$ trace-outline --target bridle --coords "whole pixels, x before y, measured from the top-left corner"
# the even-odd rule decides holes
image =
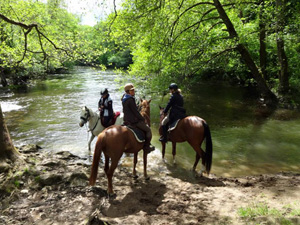
[[[86,118],[82,116],[79,118],[84,121],[84,123],[85,125],[90,117],[91,117],[90,112],[86,107],[85,110],[87,115]],[[97,126],[100,119],[99,117],[96,123],[92,129],[91,129],[87,131],[93,132],[94,130]]]
[[[88,109],[86,107],[85,112],[86,110],[87,114],[86,118],[82,116],[79,118],[85,122],[83,123],[87,123],[87,122],[90,116],[90,113]]]

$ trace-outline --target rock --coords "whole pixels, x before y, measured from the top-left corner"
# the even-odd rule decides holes
[[[0,173],[9,171],[9,170],[11,167],[11,165],[6,162],[2,162],[1,160],[0,165]]]
[[[46,162],[44,162],[40,165],[47,167],[52,167],[50,168],[56,167],[60,167],[61,165],[62,164],[58,161],[54,160],[46,160]]]
[[[38,181],[40,185],[45,186],[54,185],[59,183],[63,180],[63,176],[59,174],[44,174],[39,177]]]
[[[71,186],[87,186],[87,183],[88,177],[85,173],[81,172],[75,172],[73,173],[72,173],[68,180],[69,183],[70,181]]]
[[[42,149],[40,146],[33,144],[29,144],[27,145],[22,146],[19,148],[19,152],[27,154],[28,153],[38,152],[41,148]]]
[[[65,160],[76,159],[80,159],[78,156],[74,155],[71,153],[67,151],[63,151],[55,153],[60,156],[60,158]]]
[[[88,225],[109,225],[109,223],[107,222],[102,221],[100,218],[101,214],[99,210],[100,209],[96,209],[91,215],[87,223],[85,224]]]

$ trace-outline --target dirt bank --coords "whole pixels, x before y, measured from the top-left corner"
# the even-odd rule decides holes
[[[300,174],[285,172],[272,175],[264,175],[235,178],[224,178],[213,176],[195,178],[191,176],[181,177],[175,177],[169,169],[157,176],[152,176],[150,180],[145,181],[142,176],[136,180],[132,179],[130,170],[119,166],[113,179],[114,189],[117,195],[115,198],[108,198],[105,191],[107,183],[101,164],[95,188],[88,186],[88,179],[90,168],[83,160],[67,152],[62,152],[55,154],[49,154],[32,146],[28,149],[23,148],[22,159],[9,173],[3,171],[0,175],[0,190],[1,198],[0,224],[10,225],[55,224],[68,224],[73,225],[90,224],[94,225],[99,224],[300,224]]]

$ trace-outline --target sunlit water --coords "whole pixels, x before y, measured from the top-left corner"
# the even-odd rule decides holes
[[[300,117],[298,112],[278,110],[266,119],[263,111],[257,109],[256,103],[252,100],[254,93],[250,90],[217,84],[202,84],[194,89],[190,95],[185,94],[185,106],[189,115],[197,115],[205,119],[210,126],[214,148],[212,173],[221,176],[234,176],[264,173],[274,173],[282,171],[300,171]],[[2,109],[15,146],[32,143],[40,145],[46,151],[68,151],[89,161],[89,153],[87,149],[87,143],[90,136],[86,127],[80,128],[78,124],[80,108],[86,106],[96,111],[101,88],[107,87],[113,100],[115,111],[121,111],[122,107],[120,99],[123,93],[122,88],[127,81],[123,77],[112,72],[99,71],[89,68],[78,68],[72,74],[54,75],[44,81],[39,81],[33,86],[24,91],[13,94],[4,94],[0,96]],[[176,165],[172,165],[171,144],[167,145],[166,157],[167,163],[163,163],[161,159],[161,146],[158,140],[158,125],[159,105],[165,106],[169,97],[153,94],[149,95],[150,91],[138,88],[137,95],[152,98],[151,107],[151,115],[153,138],[152,143],[156,146],[156,150],[148,156],[148,165],[149,173],[156,173],[168,169],[177,175],[190,174],[189,170],[194,163],[195,153],[187,143],[181,143],[177,145]],[[122,166],[132,167],[132,158],[128,157],[121,159]],[[141,152],[138,167],[142,166]],[[92,145],[92,150],[95,144],[95,140]]]

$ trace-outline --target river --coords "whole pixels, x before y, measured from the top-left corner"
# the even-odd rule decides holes
[[[205,119],[210,126],[214,148],[212,172],[218,176],[238,176],[268,173],[276,173],[282,171],[300,171],[300,112],[285,110],[277,110],[267,117],[264,108],[259,109],[254,99],[255,92],[248,88],[233,87],[224,84],[212,83],[202,83],[192,89],[189,95],[183,91],[185,98],[185,107],[189,115],[197,115]],[[70,74],[58,74],[50,76],[47,80],[39,81],[25,90],[0,95],[1,105],[13,141],[16,146],[33,143],[40,145],[45,151],[68,151],[89,161],[89,153],[87,149],[87,142],[90,137],[86,127],[80,128],[78,124],[81,106],[86,106],[96,111],[101,88],[107,87],[114,102],[114,111],[121,111],[122,107],[120,99],[123,93],[123,87],[126,82],[122,76],[109,71],[104,72],[89,68],[79,67]],[[188,172],[194,163],[195,153],[187,143],[179,143],[177,149],[176,165],[172,165],[171,144],[167,145],[166,159],[167,163],[163,163],[161,159],[161,146],[159,142],[158,125],[159,105],[165,106],[169,97],[153,93],[147,95],[147,90],[138,87],[137,97],[146,95],[146,99],[152,98],[151,107],[151,116],[153,140],[156,150],[148,156],[148,166],[150,173],[157,173],[167,168],[178,175],[191,174]],[[125,157],[119,162],[125,166],[131,167],[133,158]],[[140,154],[138,167],[142,167],[142,158]]]

